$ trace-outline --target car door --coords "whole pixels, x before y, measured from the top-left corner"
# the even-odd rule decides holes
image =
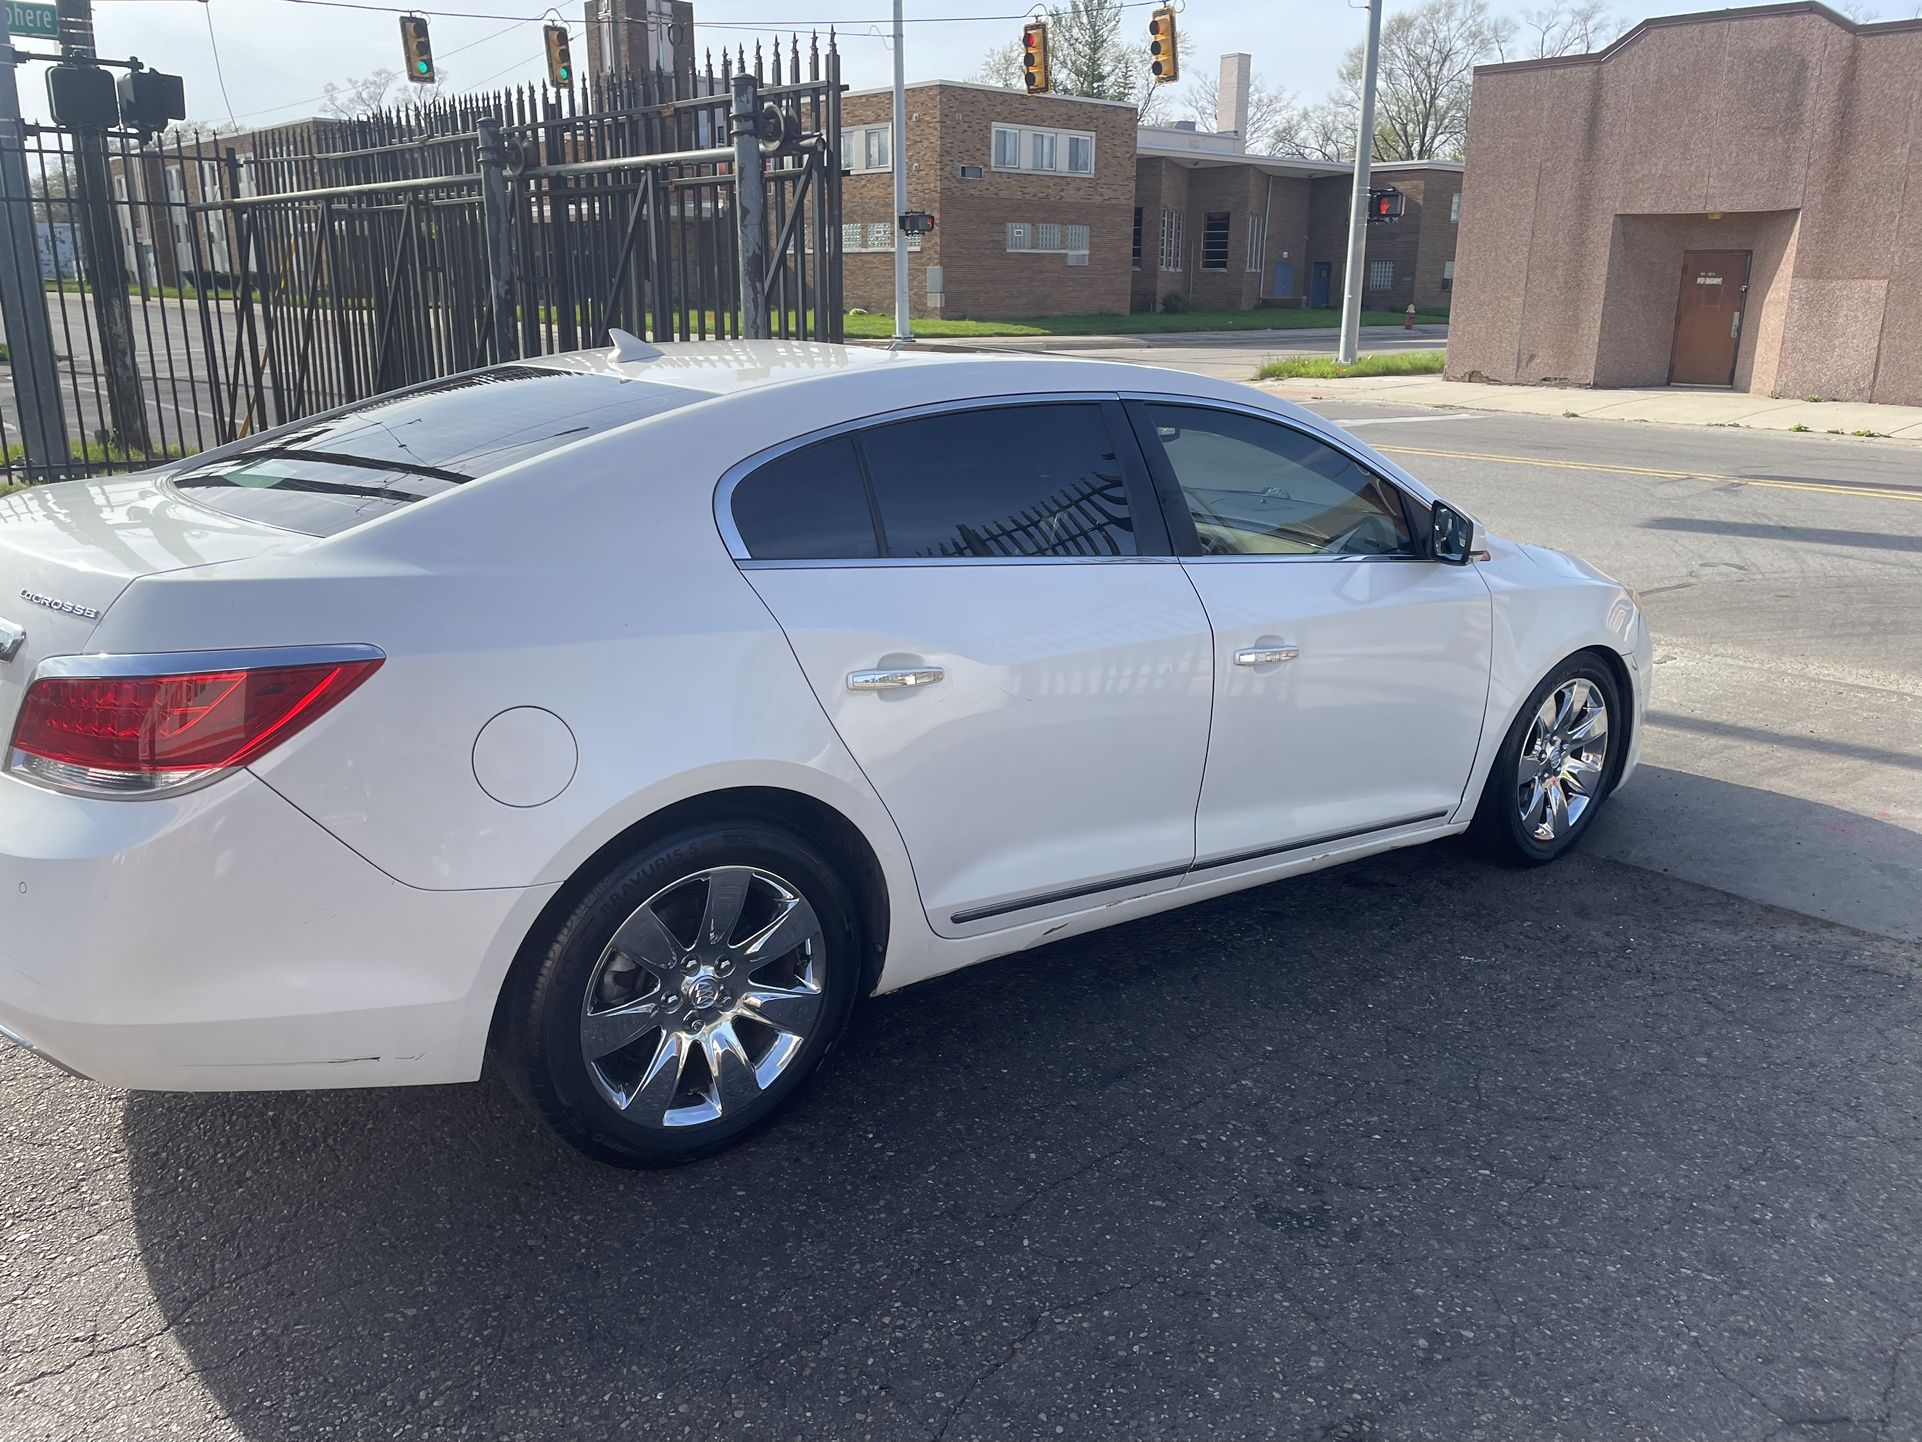
[[[1210,617],[1215,641],[1215,705],[1196,836],[1198,877],[1218,868],[1259,866],[1302,849],[1443,820],[1457,808],[1472,768],[1486,704],[1491,658],[1492,603],[1476,568],[1425,559],[1426,506],[1341,448],[1268,414],[1201,403],[1140,399],[1129,410],[1167,507],[1173,541]]]
[[[820,703],[902,831],[931,925],[948,936],[990,930],[1176,886],[1193,859],[1193,820],[1206,752],[1212,665],[1208,620],[1178,561],[1119,403],[1112,397],[964,405],[905,416],[815,440],[747,467],[721,494],[721,520],[746,575],[785,631]]]

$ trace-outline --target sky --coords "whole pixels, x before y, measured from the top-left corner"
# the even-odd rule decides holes
[[[94,0],[99,54],[116,58],[135,55],[151,67],[183,75],[191,119],[263,125],[317,114],[325,84],[401,65],[397,15],[406,0],[355,0],[374,9],[337,8],[304,0]],[[1271,85],[1313,99],[1327,92],[1343,52],[1362,37],[1366,12],[1344,0],[1185,0],[1180,19],[1183,65],[1188,75],[1215,70],[1221,50],[1252,52],[1256,75]],[[560,14],[581,36],[581,0],[544,12],[540,0],[418,0],[430,20],[435,55],[453,90],[482,89],[539,79],[543,72],[541,23]],[[696,0],[697,45],[714,48],[800,27],[833,21],[842,43],[844,81],[855,89],[888,84],[892,74],[887,32],[891,0]],[[909,81],[971,78],[987,50],[1019,38],[1024,0],[907,0],[906,74]],[[18,72],[22,107],[29,118],[45,119],[44,65],[27,65]],[[1912,1],[1871,0],[1861,8],[1888,18],[1914,10]],[[1698,9],[1690,0],[1676,1],[1632,16]],[[1149,6],[1139,3],[1125,13],[1145,33]],[[982,15],[1006,18],[948,21],[935,18]],[[1416,0],[1387,0],[1390,14]]]

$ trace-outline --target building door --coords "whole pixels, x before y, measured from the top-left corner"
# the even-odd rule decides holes
[[[1752,253],[1744,251],[1687,251],[1684,256],[1669,378],[1669,384],[1733,386]]]
[[[1309,308],[1322,309],[1328,308],[1332,276],[1332,262],[1314,262],[1312,266]]]

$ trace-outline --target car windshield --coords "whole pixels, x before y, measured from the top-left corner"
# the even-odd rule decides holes
[[[613,375],[509,364],[359,404],[336,414],[275,432],[255,444],[172,474],[170,484],[197,502],[225,513],[316,536],[330,536],[554,448],[703,399],[698,391]]]

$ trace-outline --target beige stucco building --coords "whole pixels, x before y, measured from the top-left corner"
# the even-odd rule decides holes
[[[1647,20],[1598,54],[1480,68],[1474,82],[1448,371],[1451,378],[1603,386],[1719,384],[1757,393],[1922,404],[1922,19],[1858,25],[1817,3],[1793,3]]]

